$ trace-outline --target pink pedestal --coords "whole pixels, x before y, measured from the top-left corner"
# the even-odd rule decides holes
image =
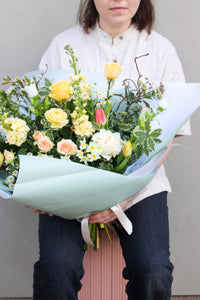
[[[112,235],[113,245],[111,245],[106,235],[104,233],[102,239],[100,242],[100,248],[98,251],[94,251],[91,247],[86,253],[84,259],[84,265],[85,273],[84,277],[82,281],[83,286],[79,294],[79,300],[126,300],[127,298],[125,291],[126,282],[122,276],[122,271],[125,265],[119,241]]]

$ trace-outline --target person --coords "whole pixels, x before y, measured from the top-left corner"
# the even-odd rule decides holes
[[[154,16],[154,9],[151,0],[81,0],[79,10],[79,22],[76,26],[65,31],[54,38],[41,60],[39,68],[44,70],[47,63],[49,69],[71,69],[63,47],[70,44],[79,60],[78,65],[84,72],[103,73],[105,62],[114,61],[119,63],[123,70],[117,80],[118,84],[125,78],[131,78],[136,80],[138,75],[134,61],[135,57],[148,53],[150,54],[138,61],[140,72],[145,76],[157,81],[185,82],[182,66],[175,49],[171,42],[153,30]],[[172,274],[173,266],[169,258],[169,232],[167,198],[167,193],[171,191],[170,185],[161,161],[160,168],[153,179],[140,193],[124,202],[121,205],[129,219],[134,223],[134,231],[130,236],[122,229],[116,228],[119,237],[126,266],[123,272],[123,277],[128,280],[126,291],[129,300],[169,300],[171,295]],[[84,242],[81,233],[80,223],[76,220],[66,220],[56,216],[52,216],[40,211],[39,226],[40,257],[34,266],[34,289],[33,296],[34,300],[73,300],[78,299],[78,293],[81,288],[81,279],[83,275]],[[111,209],[91,215],[89,219],[90,223],[104,223],[112,221],[116,218]],[[180,130],[179,135],[190,134],[190,127],[188,123]],[[37,209],[32,209],[37,213]]]

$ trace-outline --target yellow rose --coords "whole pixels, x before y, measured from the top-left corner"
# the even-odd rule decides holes
[[[62,109],[58,108],[51,108],[51,109],[45,112],[45,116],[48,122],[49,121],[51,124],[51,128],[63,128],[68,122],[67,115]]]
[[[128,142],[126,142],[123,149],[123,153],[124,157],[129,157],[132,153],[132,146],[129,140]]]
[[[0,168],[2,166],[4,159],[4,157],[2,153],[0,151]]]
[[[104,75],[105,73],[106,78],[111,79],[116,79],[119,75],[122,70],[121,66],[117,63],[111,62],[109,62],[105,64]]]
[[[49,97],[50,97],[57,101],[67,100],[71,96],[72,92],[72,88],[69,86],[69,82],[64,80],[60,80],[52,84],[49,88],[51,92],[49,95]]]

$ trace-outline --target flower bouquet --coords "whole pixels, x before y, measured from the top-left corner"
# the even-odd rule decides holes
[[[162,144],[160,138],[162,131],[159,126],[152,127],[162,114],[167,100],[163,98],[164,88],[162,83],[154,84],[142,77],[138,68],[138,78],[137,83],[128,78],[123,81],[124,88],[118,92],[111,92],[115,80],[122,68],[116,63],[107,63],[105,67],[105,79],[107,83],[107,88],[104,97],[96,89],[95,84],[91,84],[77,66],[77,60],[72,49],[69,45],[64,48],[70,57],[70,64],[74,71],[68,78],[56,81],[44,76],[50,72],[36,72],[35,76],[11,79],[8,75],[3,80],[3,84],[10,84],[8,91],[0,90],[0,124],[1,134],[0,141],[1,189],[5,192],[13,194],[12,198],[25,204],[66,218],[81,218],[89,216],[91,213],[106,209],[127,199],[137,193],[151,180],[155,173],[155,167],[141,179],[141,174],[136,178],[135,187],[133,187],[133,178],[121,174],[133,174],[132,169],[143,156],[147,157],[151,153],[159,152],[165,147],[169,137]],[[99,224],[89,225],[93,243],[98,249],[99,237],[99,231],[103,226]],[[105,228],[108,233],[110,224],[106,224]],[[140,57],[135,59],[136,66]],[[56,76],[56,70],[51,76]],[[159,150],[158,144],[163,145]]]

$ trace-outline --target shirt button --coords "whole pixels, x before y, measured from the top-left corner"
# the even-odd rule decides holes
[[[123,36],[120,36],[119,39],[122,40],[123,40]]]
[[[114,59],[113,62],[116,63],[117,63],[117,59]]]

